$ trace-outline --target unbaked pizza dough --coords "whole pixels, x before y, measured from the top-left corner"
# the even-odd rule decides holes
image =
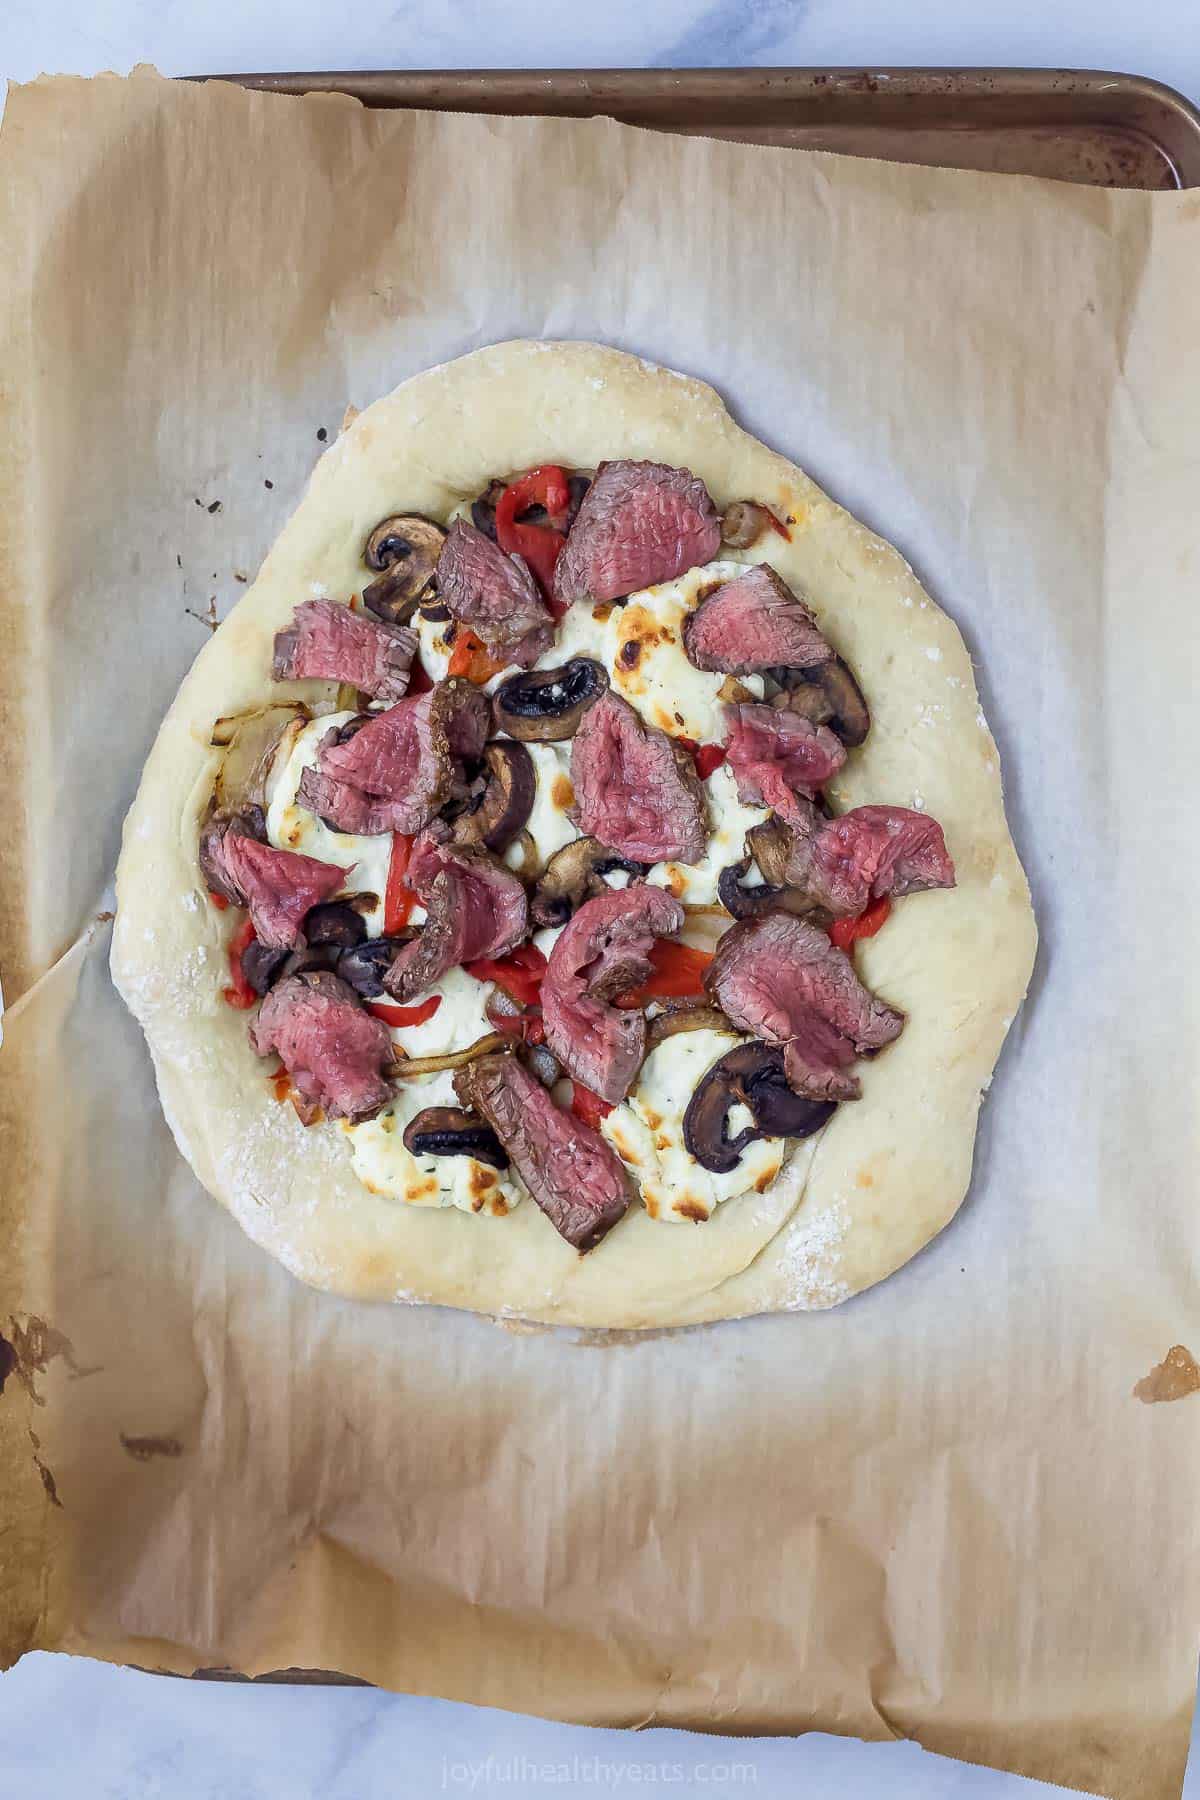
[[[199,1179],[256,1241],[305,1282],[357,1298],[444,1304],[498,1316],[582,1327],[660,1328],[765,1312],[829,1307],[883,1279],[917,1253],[953,1216],[968,1189],[979,1104],[1032,970],[1037,937],[1027,886],[1005,819],[998,755],[978,701],[970,660],[956,626],[925,594],[901,556],[830,500],[802,471],[740,429],[712,388],[617,351],[589,344],[517,341],[488,348],[415,377],[359,415],[319,461],[306,494],[243,599],[197,658],[163,724],[124,829],[112,963],[115,983],[147,1033],[167,1122]],[[873,713],[872,733],[828,789],[839,807],[885,802],[929,811],[943,826],[958,886],[900,901],[883,932],[858,946],[857,970],[868,987],[909,1016],[902,1037],[875,1060],[861,1064],[862,1100],[841,1106],[818,1136],[798,1144],[770,1185],[720,1204],[705,1223],[662,1224],[638,1203],[594,1251],[580,1257],[529,1199],[503,1216],[407,1203],[367,1189],[354,1173],[347,1131],[334,1122],[307,1129],[273,1094],[269,1068],[250,1048],[245,1015],[224,1004],[226,921],[208,902],[197,862],[198,833],[221,755],[209,742],[215,720],[276,698],[328,700],[329,684],[272,682],[271,645],[301,599],[359,592],[364,538],[385,514],[417,511],[442,521],[496,475],[550,462],[584,469],[620,456],[688,467],[705,482],[718,508],[751,497],[795,524],[758,551],[810,602],[825,633],[856,671]]]

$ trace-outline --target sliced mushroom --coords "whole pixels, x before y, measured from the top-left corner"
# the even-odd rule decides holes
[[[802,714],[816,724],[827,724],[848,748],[856,747],[865,741],[870,729],[870,713],[861,689],[848,665],[840,656],[834,656],[826,662],[806,669],[772,668],[768,672],[781,690],[772,701],[773,706],[783,705]]]
[[[730,1173],[737,1165],[742,1152],[749,1143],[763,1137],[807,1137],[822,1127],[835,1109],[835,1103],[806,1100],[792,1092],[785,1078],[783,1049],[752,1041],[732,1048],[707,1071],[695,1090],[684,1116],[684,1139],[687,1150],[704,1167],[714,1173]],[[748,1108],[754,1122],[731,1138],[728,1134],[728,1113],[738,1103]]]
[[[792,833],[790,827],[778,818],[774,817],[748,830],[745,842],[766,883],[776,887],[787,885],[786,870],[792,847]]]
[[[722,518],[721,527],[722,543],[729,547],[743,549],[753,546],[774,522],[773,517],[767,508],[756,502],[745,500],[734,502],[727,508]]]
[[[758,698],[757,694],[737,677],[731,674],[725,676],[718,691],[717,697],[723,702],[730,704],[739,704],[754,703]]]
[[[335,972],[365,999],[387,997],[382,979],[402,945],[412,934],[405,936],[383,936],[367,939],[342,950],[337,957]]]
[[[241,953],[240,960],[243,975],[256,994],[263,996],[281,975],[292,954],[288,947],[278,948],[268,947],[255,938]]]
[[[467,1156],[478,1162],[503,1170],[509,1166],[509,1159],[491,1127],[474,1114],[453,1107],[431,1107],[420,1112],[410,1121],[403,1134],[404,1147],[414,1156]]]
[[[366,925],[360,913],[350,902],[332,901],[315,906],[305,915],[303,930],[306,944],[311,948],[316,947],[351,948],[361,943],[366,938]]]
[[[647,873],[649,865],[622,857],[593,837],[581,837],[570,841],[551,857],[535,889],[531,903],[531,919],[539,928],[564,925],[584,901],[605,891],[604,875],[619,870],[637,879]]]
[[[493,712],[497,729],[520,741],[558,742],[574,735],[585,711],[601,697],[610,683],[605,667],[590,658],[577,657],[555,669],[526,671],[512,676],[500,684],[493,697]]]
[[[548,1089],[552,1089],[563,1073],[559,1061],[545,1044],[526,1046],[522,1052],[523,1060],[542,1085]]]
[[[532,760],[524,744],[517,742],[491,742],[485,748],[480,773],[472,783],[466,800],[453,818],[454,842],[481,846],[501,855],[525,828],[533,806],[536,788],[536,777]]]
[[[370,568],[380,572],[378,579],[363,588],[362,597],[364,605],[379,617],[395,623],[406,622],[416,607],[431,591],[446,533],[442,527],[420,515],[392,515],[381,521],[368,536],[363,558]]]
[[[718,879],[718,892],[723,908],[737,920],[757,919],[771,913],[788,913],[797,916],[813,917],[817,909],[806,889],[787,884],[777,885],[766,883],[748,887],[741,884],[750,866],[750,857],[746,856],[739,863],[727,866]]]

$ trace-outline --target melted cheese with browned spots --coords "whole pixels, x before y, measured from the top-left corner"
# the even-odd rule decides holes
[[[684,1140],[683,1119],[698,1082],[718,1058],[740,1041],[735,1034],[717,1031],[678,1033],[664,1041],[646,1058],[635,1091],[603,1120],[601,1131],[639,1182],[647,1212],[663,1222],[701,1222],[708,1219],[719,1204],[750,1191],[764,1192],[780,1171],[787,1146],[783,1139],[759,1139],[746,1146],[734,1170],[720,1175],[705,1169],[688,1151]],[[732,1107],[727,1125],[731,1136],[752,1120],[743,1107]]]
[[[458,1106],[451,1071],[445,1071],[398,1084],[393,1102],[372,1120],[342,1127],[352,1145],[353,1168],[360,1181],[378,1197],[418,1206],[455,1207],[468,1212],[505,1216],[518,1203],[526,1190],[513,1170],[499,1171],[468,1156],[415,1156],[402,1144],[404,1129],[417,1114],[429,1106]]]

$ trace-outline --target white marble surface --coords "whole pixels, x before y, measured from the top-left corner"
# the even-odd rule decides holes
[[[721,1740],[658,1731],[635,1734],[568,1727],[444,1702],[344,1689],[255,1688],[173,1681],[57,1656],[34,1655],[0,1678],[0,1791],[27,1799],[163,1800],[366,1800],[381,1794],[622,1792],[634,1788],[728,1796],[895,1796],[897,1800],[1016,1800],[1058,1790],[925,1755],[910,1744],[869,1745],[817,1736],[796,1740]],[[283,68],[921,63],[1084,66],[1138,70],[1200,99],[1200,28],[1195,0],[1143,0],[1138,6],[1100,6],[1088,0],[933,0],[770,0],[604,0],[549,8],[542,0],[358,0],[341,8],[311,0],[0,0],[0,74],[24,80],[44,70],[88,73],[150,60],[166,73]],[[1187,1796],[1200,1800],[1200,1753],[1195,1740]]]

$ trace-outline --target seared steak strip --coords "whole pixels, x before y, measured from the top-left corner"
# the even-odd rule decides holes
[[[657,937],[676,937],[684,922],[684,907],[663,889],[641,885],[602,894],[583,903],[554,944],[540,991],[546,1042],[569,1075],[610,1104],[620,1103],[635,1079],[645,1052],[646,1022],[641,1010],[620,1010],[607,1003],[641,984],[651,972],[650,951]]]
[[[474,526],[457,520],[449,531],[438,562],[438,598],[455,620],[475,632],[491,655],[528,668],[553,642],[553,621],[529,569],[522,557],[508,555]]]
[[[646,725],[629,703],[609,690],[584,715],[572,745],[571,776],[576,798],[574,817],[580,831],[632,860],[649,863],[667,860],[696,863],[704,857],[707,839],[703,794],[691,757],[662,731]]]
[[[849,958],[817,927],[800,918],[776,912],[761,920],[737,924],[722,937],[705,978],[705,988],[734,1024],[769,1043],[796,1047],[785,1058],[786,1073],[798,1092],[818,1100],[857,1097],[858,1084],[844,1073],[854,1056],[879,1049],[900,1035],[904,1016],[876,998],[860,983]]]
[[[876,805],[856,808],[832,820],[812,821],[813,829],[794,831],[785,869],[786,882],[807,890],[814,902],[836,916],[857,916],[871,900],[955,885],[955,872],[940,825],[929,815],[902,807]]]
[[[729,728],[727,756],[736,781],[738,796],[743,803],[767,806],[790,823],[799,823],[803,812],[797,806],[797,796],[808,802],[845,763],[845,749],[837,737],[825,726],[818,726],[793,712],[752,704],[726,707]]]
[[[223,878],[219,891],[236,903],[248,907],[257,940],[269,949],[291,948],[300,940],[304,917],[311,908],[327,900],[344,885],[348,870],[307,856],[275,848],[240,830],[236,821],[230,821],[218,840],[210,833],[205,846],[205,858],[210,869],[220,868]]]
[[[447,842],[448,828],[429,830],[414,844],[405,879],[426,908],[426,919],[416,938],[402,946],[384,977],[384,987],[396,1000],[408,1003],[451,968],[477,958],[500,956],[523,941],[528,929],[528,901],[521,880],[484,849]]]
[[[531,1195],[566,1241],[583,1253],[594,1248],[624,1214],[629,1204],[628,1180],[619,1158],[599,1133],[558,1107],[545,1087],[512,1055],[486,1055],[465,1066],[455,1076],[455,1089],[463,1106],[487,1119]]]
[[[607,602],[673,578],[716,557],[721,541],[720,521],[704,483],[689,471],[651,462],[619,460],[601,463],[568,536],[555,571],[555,597],[566,604],[586,597]]]
[[[275,635],[272,673],[276,680],[319,678],[348,684],[378,700],[393,704],[406,694],[417,643],[416,633],[408,627],[384,622],[329,599],[315,599],[297,605],[291,626]]]
[[[771,567],[759,563],[717,588],[702,601],[683,623],[684,652],[698,669],[738,674],[763,671],[772,667],[807,668],[823,663],[833,656],[811,612]]]
[[[389,831],[416,834],[457,791],[466,792],[461,761],[480,757],[488,732],[490,714],[487,696],[470,682],[454,678],[438,684],[430,693],[406,699],[362,724],[349,735],[333,727],[322,742],[316,766],[304,769],[298,789],[298,801],[338,831],[370,835]]]
[[[277,1051],[300,1097],[309,1104],[322,1106],[330,1116],[358,1121],[375,1115],[389,1099],[391,1091],[381,1072],[392,1061],[392,1044],[387,1027],[364,1010],[353,990],[329,971],[317,971],[288,976],[269,991],[250,1029],[251,1044],[261,1057]]]

